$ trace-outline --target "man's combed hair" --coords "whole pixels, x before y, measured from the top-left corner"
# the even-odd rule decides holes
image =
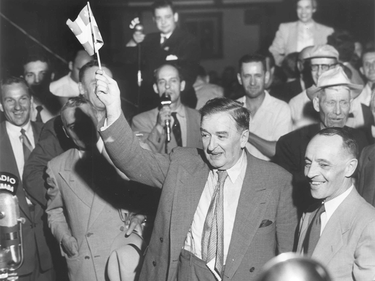
[[[340,136],[343,142],[343,147],[349,154],[357,159],[358,159],[359,153],[358,144],[348,130],[344,128],[334,127],[329,127],[331,128],[326,128],[322,130],[318,133],[318,135],[329,136],[336,136],[334,135]]]
[[[3,89],[3,87],[7,85],[16,84],[23,84],[26,88],[30,96],[30,89],[27,83],[23,77],[10,76],[8,77],[7,77],[2,80],[1,79],[0,94],[0,102],[1,102],[3,94],[2,95]]]
[[[216,98],[208,101],[200,110],[201,116],[201,121],[206,116],[211,115],[217,113],[226,112],[230,114],[236,123],[237,129],[242,131],[244,130],[248,130],[249,128],[250,115],[248,110],[244,107],[243,107],[242,103],[226,98]]]
[[[176,14],[176,10],[172,2],[173,1],[165,0],[157,0],[156,2],[155,0],[151,7],[152,8],[154,15],[156,9],[170,7],[174,15],[175,12]]]
[[[255,62],[259,62],[262,63],[263,69],[265,73],[267,70],[266,61],[266,57],[262,55],[258,54],[255,54],[251,55],[247,54],[243,56],[242,56],[240,60],[239,61],[238,68],[239,66],[239,72],[241,72],[242,64],[247,63]]]
[[[157,83],[158,81],[158,76],[160,69],[164,67],[165,66],[170,66],[176,69],[177,70],[180,81],[184,81],[184,79],[181,73],[181,67],[176,63],[170,62],[162,64],[160,67],[159,67],[154,70],[153,74],[154,78],[154,82]]]

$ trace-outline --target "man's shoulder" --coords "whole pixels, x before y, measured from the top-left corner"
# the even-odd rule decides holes
[[[293,22],[280,23],[279,28],[281,30],[285,31],[289,31],[291,27],[292,28],[297,27],[297,23],[299,22],[295,21]]]
[[[153,122],[156,121],[154,117],[157,116],[159,110],[157,109],[159,108],[155,108],[144,112],[142,112],[134,116],[132,120],[137,122],[138,121],[142,121],[150,119],[152,119]]]
[[[57,80],[51,82],[50,85],[50,90],[51,92],[64,85],[67,83],[68,83],[69,74],[66,75]]]
[[[191,114],[192,116],[200,118],[200,116],[201,116],[199,111],[195,109],[191,108],[187,106],[184,106],[185,110],[188,113],[186,114]]]
[[[334,29],[333,28],[326,25],[321,24],[316,22],[314,22],[315,26],[315,28],[326,32],[329,33],[333,33],[334,31]]]
[[[51,167],[58,167],[58,169],[65,166],[68,160],[70,163],[72,159],[77,155],[78,151],[76,148],[72,148],[68,150],[55,157],[49,161]]]
[[[292,175],[286,170],[280,166],[274,163],[257,158],[253,156],[249,153],[247,153],[247,158],[248,164],[251,169],[256,169],[262,171],[265,176],[265,178],[271,178],[273,179],[278,178],[282,178],[289,179]],[[272,174],[272,177],[269,177],[270,174]]]

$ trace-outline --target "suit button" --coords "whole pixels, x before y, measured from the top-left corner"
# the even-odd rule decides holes
[[[153,261],[152,263],[155,268],[156,265],[156,261]]]
[[[85,235],[88,237],[89,237],[93,235],[93,233],[90,233],[90,232]]]
[[[85,256],[85,259],[90,259],[90,257],[89,256]]]
[[[163,242],[163,238],[161,236],[160,238],[160,242]]]
[[[252,266],[249,271],[252,272],[255,270],[254,266],[253,268]]]

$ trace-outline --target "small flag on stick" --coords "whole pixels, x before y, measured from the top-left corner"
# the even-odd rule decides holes
[[[100,67],[100,61],[99,54],[98,50],[104,45],[104,43],[97,24],[93,14],[90,7],[89,2],[87,2],[87,5],[83,8],[74,22],[72,22],[69,18],[66,23],[71,30],[77,38],[89,55],[91,56],[97,53],[98,61]]]

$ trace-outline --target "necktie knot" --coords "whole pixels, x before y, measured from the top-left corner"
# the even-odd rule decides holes
[[[223,185],[228,175],[227,171],[225,170],[219,170],[217,171],[218,177],[218,183],[220,186]]]
[[[165,43],[164,42],[166,41],[166,36],[163,34],[161,34],[160,43],[161,45]]]
[[[37,113],[35,121],[37,122],[41,122],[42,124],[41,111],[43,110],[43,106],[39,105],[37,106],[36,107]]]

